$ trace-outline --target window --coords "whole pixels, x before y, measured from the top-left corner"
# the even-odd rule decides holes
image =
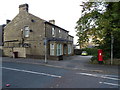
[[[59,56],[63,54],[62,51],[62,44],[57,44],[57,56]]]
[[[66,33],[65,31],[65,37],[66,35],[65,39],[67,39],[68,35],[67,31]]]
[[[66,40],[68,35],[66,34],[68,33],[64,31],[64,37]]]
[[[55,28],[52,28],[52,36],[55,37]]]
[[[29,37],[29,33],[30,31],[28,26],[27,25],[24,29],[23,33],[24,37]]]
[[[71,48],[72,48],[70,44],[68,44],[68,54],[71,54]]]
[[[59,38],[61,38],[61,30],[59,30]]]
[[[50,55],[54,55],[54,44],[50,44]]]
[[[34,22],[36,21],[32,19],[31,18],[31,22],[35,23]]]

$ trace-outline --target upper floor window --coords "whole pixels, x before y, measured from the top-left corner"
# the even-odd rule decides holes
[[[55,28],[52,28],[52,36],[55,37]]]
[[[59,33],[61,33],[61,30],[59,30]]]
[[[24,37],[29,37],[29,34],[30,30],[28,26],[25,26],[24,29],[23,33]]]
[[[65,31],[65,39],[67,39],[68,35],[67,31],[66,33]]]
[[[61,38],[61,30],[59,30],[59,38]]]

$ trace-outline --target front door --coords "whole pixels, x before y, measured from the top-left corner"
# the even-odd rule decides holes
[[[64,52],[62,53],[65,55],[67,55],[67,44],[64,44],[63,49]]]

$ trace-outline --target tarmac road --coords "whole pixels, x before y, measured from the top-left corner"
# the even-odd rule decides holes
[[[117,74],[108,74],[93,72],[86,71],[80,70],[73,70],[62,68],[52,67],[40,65],[23,63],[11,62],[3,62],[2,67],[2,77],[3,81],[2,82],[3,88],[118,88],[120,85],[118,84],[119,78]],[[8,87],[4,86],[7,84],[9,84],[12,86]]]

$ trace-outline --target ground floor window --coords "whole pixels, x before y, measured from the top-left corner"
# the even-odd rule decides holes
[[[59,56],[63,54],[62,45],[63,44],[57,44],[57,56]]]
[[[54,47],[55,45],[54,44],[50,44],[50,55],[54,55]]]
[[[72,49],[71,44],[68,44],[68,54],[71,54],[72,52],[71,53]]]

